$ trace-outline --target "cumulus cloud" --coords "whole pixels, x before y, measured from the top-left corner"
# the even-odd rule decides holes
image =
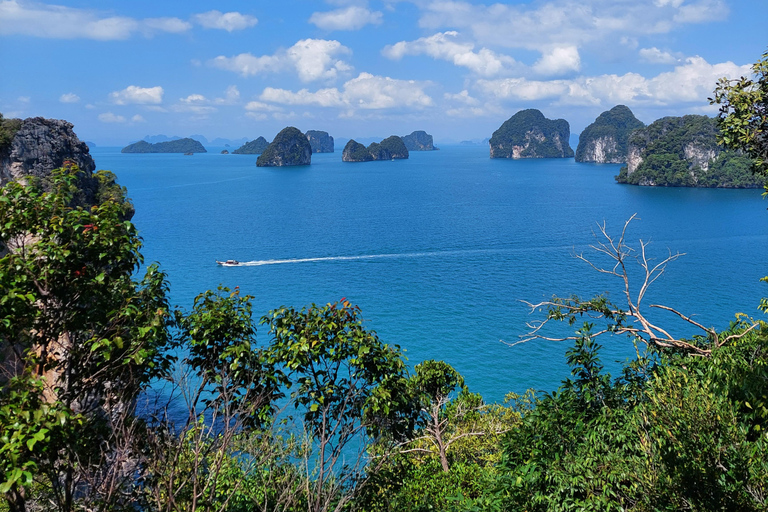
[[[132,104],[161,104],[164,91],[162,87],[158,86],[147,88],[132,85],[120,91],[113,91],[109,96],[112,102],[119,105]]]
[[[615,41],[624,38],[671,32],[681,25],[705,22],[724,18],[728,11],[724,0],[672,1],[638,0],[631,2],[608,2],[604,0],[545,0],[541,2],[476,4],[463,1],[435,0],[418,4],[422,10],[419,23],[422,28],[437,30],[448,28],[470,34],[478,44],[540,51],[545,48],[574,46],[580,47],[589,42],[610,40]]]
[[[536,81],[523,78],[488,80],[481,80],[476,84],[482,92],[498,99],[531,101],[536,100],[550,99],[559,104],[607,106],[620,103],[631,105],[672,105],[678,103],[705,103],[717,80],[723,76],[734,78],[749,74],[750,65],[739,66],[731,62],[710,64],[703,58],[697,56],[686,59],[684,63],[667,72],[648,78],[636,73],[627,73],[623,75],[610,74],[566,80]]]
[[[297,92],[269,87],[265,89],[259,97],[262,101],[290,105],[312,105],[324,107],[342,107],[352,109],[390,109],[405,106],[415,108],[421,108],[433,106],[433,99],[423,91],[426,84],[410,80],[399,80],[388,77],[374,75],[361,72],[359,76],[346,82],[341,90],[334,88],[321,89],[315,92],[304,89]]]
[[[277,112],[282,110],[281,108],[276,106],[257,101],[251,101],[245,105],[246,111],[251,112]]]
[[[249,53],[242,54],[231,57],[219,56],[209,62],[211,66],[239,73],[244,77],[266,73],[275,73],[288,69],[292,69],[296,71],[301,81],[308,82],[319,80],[332,81],[338,78],[340,74],[350,71],[352,67],[337,56],[352,53],[349,48],[334,40],[312,39],[305,39],[299,41],[286,50],[280,51],[273,55],[255,56]]]
[[[146,122],[146,121],[141,115],[137,114],[131,118],[131,121],[135,123],[140,122]]]
[[[240,93],[236,85],[232,85],[227,88],[223,97],[214,98],[213,103],[219,105],[232,105],[238,103],[240,99]]]
[[[543,53],[542,57],[533,66],[534,71],[540,74],[550,76],[556,76],[579,71],[581,63],[578,49],[574,46],[566,46],[564,47],[554,47]]]
[[[470,96],[468,90],[463,90],[459,93],[455,94],[445,93],[444,95],[444,99],[461,103],[471,106],[478,105],[479,101],[475,98]]]
[[[662,51],[655,47],[650,48],[641,48],[638,53],[642,61],[655,64],[672,64],[677,63],[679,59],[668,52]]]
[[[0,35],[22,35],[58,39],[73,39],[120,40],[127,39],[137,33],[149,36],[159,32],[181,33],[190,29],[192,25],[178,18],[154,18],[138,19],[122,16],[108,16],[95,10],[27,2],[16,0],[1,0],[0,5]]]
[[[498,54],[486,48],[482,48],[475,53],[473,43],[459,40],[458,31],[446,31],[412,41],[401,41],[393,45],[388,45],[382,50],[382,54],[386,57],[394,60],[398,60],[407,55],[426,55],[436,59],[447,60],[455,65],[465,67],[482,76],[495,76],[507,70],[515,64],[515,60],[508,56]]]
[[[311,15],[309,22],[324,30],[358,30],[369,24],[377,25],[382,23],[383,14],[379,11],[370,11],[369,9],[359,6],[349,6],[349,7],[327,12],[316,12]]]
[[[60,96],[59,101],[62,103],[77,103],[80,101],[80,97],[76,94],[72,93],[65,93]]]
[[[223,13],[217,10],[213,10],[193,16],[193,20],[198,24],[204,28],[225,30],[229,32],[246,29],[256,25],[259,21],[256,17],[249,15],[244,15],[238,12],[231,12]]]
[[[111,112],[106,112],[98,115],[99,121],[106,123],[123,123],[127,120],[122,115],[116,115]]]

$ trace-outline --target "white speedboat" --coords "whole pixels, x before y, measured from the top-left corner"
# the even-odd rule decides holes
[[[216,264],[223,266],[239,266],[240,262],[239,261],[230,259],[231,260],[221,261],[216,260]]]

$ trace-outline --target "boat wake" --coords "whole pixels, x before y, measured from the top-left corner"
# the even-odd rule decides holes
[[[321,262],[346,261],[385,259],[406,258],[416,258],[423,257],[488,252],[483,250],[456,250],[454,251],[440,251],[424,252],[402,253],[378,254],[368,255],[323,257],[305,258],[263,260],[247,261],[240,262],[238,266],[256,266]]]

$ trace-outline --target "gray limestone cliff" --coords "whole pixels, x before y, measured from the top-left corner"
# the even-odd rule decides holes
[[[335,149],[334,146],[334,138],[327,133],[329,132],[314,130],[310,130],[306,132],[306,136],[310,144],[313,153],[333,153]]]
[[[518,112],[502,124],[500,128],[494,132],[489,141],[490,151],[490,158],[569,158],[575,155],[569,144],[570,130],[568,122],[562,119],[554,120],[547,119],[538,109],[526,109]]]
[[[379,143],[373,142],[367,148],[353,139],[348,142],[342,153],[342,161],[347,162],[364,162],[378,160],[409,159],[409,152],[401,137],[393,135],[383,140]]]
[[[580,134],[579,141],[575,154],[575,161],[580,162],[603,163],[626,163],[628,158],[628,139],[633,131],[646,125],[637,119],[629,108],[623,105],[618,105],[603,113]]]
[[[311,164],[312,149],[307,138],[301,131],[294,127],[286,127],[276,135],[274,139],[258,158],[256,164],[260,167],[308,165]]]

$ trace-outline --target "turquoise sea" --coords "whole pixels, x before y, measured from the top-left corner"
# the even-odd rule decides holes
[[[653,286],[644,302],[670,305],[703,324],[725,328],[737,312],[758,316],[757,305],[768,289],[759,279],[768,273],[768,203],[757,190],[669,189],[616,185],[617,165],[576,164],[572,159],[490,160],[485,146],[447,146],[435,152],[413,152],[408,160],[350,164],[341,162],[341,153],[312,155],[312,166],[293,168],[256,168],[255,156],[219,154],[221,147],[191,156],[164,154],[121,154],[118,148],[93,148],[98,169],[111,169],[126,188],[136,207],[135,222],[144,240],[145,261],[159,261],[170,278],[173,302],[189,309],[196,294],[222,284],[254,296],[254,310],[258,316],[282,305],[324,304],[344,297],[360,306],[369,325],[384,341],[404,348],[411,364],[430,358],[444,359],[463,374],[471,390],[482,393],[487,401],[500,401],[508,391],[554,390],[568,374],[564,356],[568,343],[534,341],[511,347],[499,341],[514,342],[528,330],[526,323],[536,319],[522,301],[538,302],[556,294],[589,296],[607,291],[614,300],[621,301],[621,283],[598,274],[572,254],[589,254],[593,231],[604,221],[611,233],[618,233],[631,214],[639,215],[628,230],[628,241],[652,240],[648,253],[660,260],[671,251],[684,253]],[[603,361],[610,364],[634,355],[634,349],[625,338],[604,341]],[[696,332],[660,311],[651,317],[681,337]],[[224,268],[214,261],[233,258],[252,265]],[[568,334],[577,328],[560,325],[546,331],[551,335]]]

